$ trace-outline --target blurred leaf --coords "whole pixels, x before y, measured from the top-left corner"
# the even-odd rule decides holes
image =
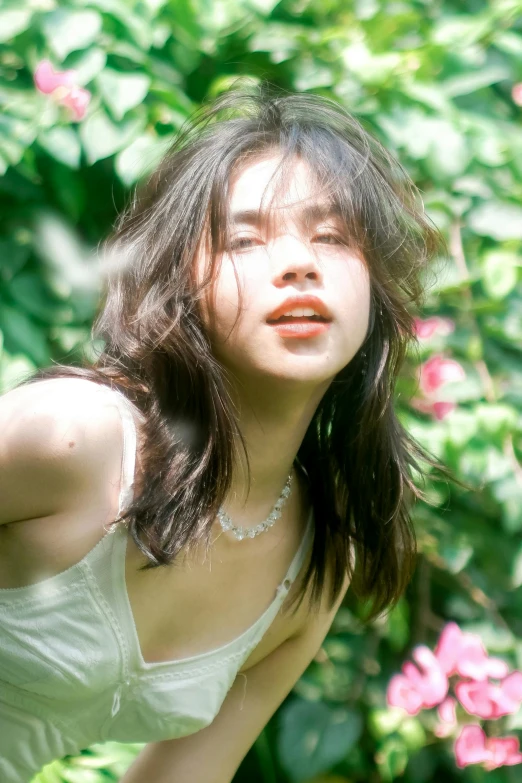
[[[141,136],[136,139],[124,150],[117,155],[116,162],[116,171],[122,182],[128,186],[136,182],[139,178],[148,174],[153,170],[160,161],[168,149],[169,143],[169,139],[160,139],[149,134]]]
[[[408,715],[402,722],[398,729],[398,733],[403,739],[409,751],[414,751],[419,749],[424,746],[427,740],[426,733],[419,719]]]
[[[142,118],[131,118],[116,126],[101,109],[89,116],[80,128],[80,136],[90,165],[117,152],[131,143],[136,137],[143,126]]]
[[[88,50],[74,53],[68,58],[67,67],[76,70],[77,74],[77,83],[83,86],[88,84],[105,66],[107,58],[106,54],[101,48],[91,47]]]
[[[457,574],[465,568],[473,555],[473,547],[469,544],[465,544],[460,541],[442,542],[439,546],[439,553],[444,560],[450,573]]]
[[[515,255],[506,251],[497,250],[487,253],[483,260],[483,277],[482,281],[484,286],[485,291],[492,299],[501,299],[508,295],[514,288],[517,282],[517,265],[520,263]]]
[[[410,615],[408,604],[404,599],[400,599],[398,603],[389,614],[387,620],[387,631],[386,635],[391,648],[396,651],[402,650],[406,645],[409,637],[410,629],[409,623]]]
[[[12,354],[25,354],[38,366],[47,366],[50,362],[50,354],[44,331],[37,326],[27,315],[16,308],[6,304],[0,304],[0,329],[3,333],[5,349]]]
[[[444,81],[440,85],[440,89],[448,96],[453,97],[471,93],[482,88],[510,78],[510,70],[505,66],[496,65],[491,67],[468,73],[458,74]]]
[[[142,103],[149,90],[150,78],[142,73],[125,73],[106,68],[97,76],[97,82],[105,103],[109,108],[115,120],[121,120],[128,110]]]
[[[0,279],[4,282],[9,281],[18,271],[22,269],[29,257],[30,253],[30,246],[27,244],[21,244],[10,239],[0,239]]]
[[[24,353],[11,356],[3,349],[0,353],[0,394],[4,394],[8,391],[16,386],[23,380],[32,375],[37,368],[36,364],[30,360],[28,356]]]
[[[281,711],[278,741],[279,756],[283,767],[292,780],[301,781],[325,771],[343,758],[358,739],[362,730],[362,718],[357,710],[343,708],[333,708],[322,702],[308,702],[300,700],[293,700],[284,705]]]
[[[481,235],[490,236],[497,240],[502,241],[513,239],[522,239],[522,207],[509,202],[489,201],[479,206],[470,212],[467,218],[468,224],[472,230]]]
[[[9,9],[0,10],[0,43],[8,42],[17,35],[28,28],[32,14],[32,9],[25,8],[17,10],[13,9]]]
[[[81,146],[76,131],[70,126],[56,126],[41,133],[38,137],[38,143],[54,158],[64,164],[74,169],[78,168],[80,164],[81,152]]]
[[[401,776],[405,769],[408,761],[408,753],[406,745],[402,739],[389,737],[381,746],[375,757],[377,762],[378,768],[383,781],[392,781]]]
[[[517,588],[522,586],[522,545],[518,545],[515,554],[512,565],[511,574],[511,584],[513,588]]]
[[[450,15],[442,14],[435,21],[431,34],[431,40],[435,43],[450,48],[452,47],[463,48],[479,40],[490,32],[493,26],[491,20],[485,16],[477,14],[454,14]]]
[[[9,294],[18,306],[25,312],[50,324],[67,322],[71,319],[72,313],[71,307],[55,300],[44,286],[41,276],[33,272],[26,272],[18,275],[12,280],[7,290]]]
[[[495,46],[512,55],[522,60],[522,36],[510,31],[502,30],[502,31],[495,33],[492,38],[492,42]]]
[[[485,621],[467,623],[463,630],[478,635],[488,652],[494,654],[508,653],[513,650],[515,642],[515,637],[510,629],[499,625],[495,625],[491,622]]]
[[[62,8],[46,14],[43,18],[43,30],[49,44],[61,62],[71,52],[78,49],[84,49],[95,41],[101,29],[101,17],[95,10],[77,10]]]

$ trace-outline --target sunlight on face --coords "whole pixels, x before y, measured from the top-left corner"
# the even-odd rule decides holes
[[[242,167],[231,180],[229,209],[233,219],[236,214],[239,221],[233,227],[230,247],[224,249],[220,256],[221,267],[214,282],[215,309],[209,298],[206,305],[214,315],[212,327],[206,319],[215,356],[237,377],[246,382],[268,380],[326,385],[354,356],[364,341],[368,327],[370,310],[370,283],[366,266],[358,254],[341,243],[343,226],[338,216],[313,215],[312,206],[325,206],[326,202],[318,196],[316,181],[305,162],[297,158],[283,197],[274,203],[275,213],[273,229],[270,233],[265,222],[259,223],[243,213],[258,210],[264,195],[263,210],[273,194],[273,183],[264,192],[279,162],[279,156],[273,155]],[[324,334],[306,338],[283,338],[267,321],[268,316],[289,297],[311,293],[321,299],[329,309],[332,321]],[[203,252],[196,258],[196,276],[200,280],[209,260]],[[234,265],[243,296],[241,312]],[[232,328],[239,311],[239,321]]]

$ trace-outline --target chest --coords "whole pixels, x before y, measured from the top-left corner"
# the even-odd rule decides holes
[[[140,656],[146,664],[174,661],[214,650],[229,643],[251,627],[273,601],[302,538],[305,520],[296,515],[279,519],[282,523],[256,539],[233,543],[224,540],[220,527],[212,533],[212,544],[207,552],[203,546],[169,565],[145,571],[139,570],[147,561],[130,536],[124,536],[121,589],[127,603],[128,615],[122,621],[134,626]],[[104,533],[103,527],[112,517],[113,509],[111,503],[86,510],[80,515],[63,515],[19,523],[1,531],[0,550],[0,588],[15,588],[43,581],[63,572],[85,559]],[[303,609],[292,617],[283,605],[261,640],[241,668],[242,672],[265,657],[299,629],[304,621]]]

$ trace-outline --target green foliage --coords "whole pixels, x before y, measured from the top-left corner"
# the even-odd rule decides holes
[[[132,185],[154,166],[187,116],[206,98],[227,89],[237,77],[268,80],[287,89],[322,93],[342,103],[399,158],[421,191],[427,213],[449,238],[450,256],[429,280],[424,318],[435,314],[453,320],[455,331],[420,341],[418,352],[411,354],[396,397],[399,416],[412,435],[477,489],[470,493],[437,484],[426,488],[433,505],[418,503],[414,513],[420,552],[419,567],[404,599],[389,616],[362,630],[358,621],[361,609],[349,594],[321,651],[272,722],[237,774],[237,780],[294,781],[331,771],[331,780],[415,782],[464,777],[455,767],[450,741],[434,738],[432,715],[424,711],[413,719],[386,708],[386,685],[416,642],[431,645],[443,623],[452,618],[465,629],[479,629],[483,640],[514,666],[522,667],[522,296],[521,273],[522,209],[522,109],[511,90],[522,81],[522,0],[427,1],[336,0],[12,0],[0,9],[0,226],[0,391],[5,391],[38,366],[76,359],[93,350],[88,336],[100,286],[93,249],[110,228]],[[34,782],[117,780],[138,748],[111,744],[50,765]],[[447,387],[446,399],[457,407],[440,421],[409,404],[418,389],[413,370],[438,352],[457,361],[466,371],[466,380]],[[93,94],[85,119],[74,123],[66,109],[34,89],[32,74],[41,59],[50,59],[56,70],[77,69],[78,83]],[[488,774],[491,781],[515,781],[517,768],[505,767]],[[486,780],[486,772],[474,766],[473,781]]]

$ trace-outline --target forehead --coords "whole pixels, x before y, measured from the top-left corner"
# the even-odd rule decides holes
[[[281,159],[279,155],[272,156],[244,164],[231,178],[230,187],[229,209],[232,217],[236,215],[236,223],[238,215],[260,209],[262,199],[265,206],[275,196],[274,207],[291,211],[294,204],[300,209],[303,201],[307,207],[314,203],[324,207],[330,206],[328,200],[317,201],[317,191],[316,176],[305,161],[299,159],[293,160],[281,179],[281,170],[275,174]]]

